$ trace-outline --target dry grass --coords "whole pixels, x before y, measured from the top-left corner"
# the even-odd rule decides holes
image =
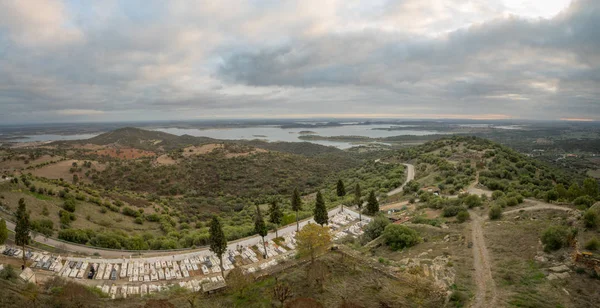
[[[113,158],[126,159],[136,159],[144,157],[151,157],[156,156],[156,153],[137,149],[129,148],[108,148],[104,149],[95,151],[95,154],[102,156],[108,156]]]
[[[535,256],[542,253],[543,248],[539,238],[544,229],[551,225],[563,223],[568,215],[561,211],[544,210],[540,211],[514,214],[505,216],[502,221],[489,222],[484,225],[486,242],[492,258],[492,273],[497,285],[501,303],[506,306],[513,307],[594,307],[589,303],[597,303],[600,297],[596,291],[600,288],[600,281],[591,278],[586,275],[571,273],[571,279],[550,281],[546,279],[547,268],[561,263],[570,264],[569,259],[571,249],[567,248],[548,255],[550,262],[542,263],[535,260]]]

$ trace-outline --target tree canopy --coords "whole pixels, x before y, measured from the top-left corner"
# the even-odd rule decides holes
[[[343,179],[339,179],[337,183],[336,192],[338,197],[342,197],[346,195],[346,192],[344,184],[342,180]]]
[[[323,227],[316,224],[306,224],[296,235],[297,247],[298,251],[298,255],[301,257],[310,256],[312,262],[314,262],[315,258],[326,251],[331,243],[331,236],[328,227]]]
[[[371,191],[368,198],[367,205],[367,209],[366,207],[367,212],[371,215],[373,215],[379,212],[379,203],[375,195],[375,193],[372,189]]]

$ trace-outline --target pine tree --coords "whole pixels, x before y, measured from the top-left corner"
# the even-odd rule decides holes
[[[298,213],[302,208],[302,201],[300,197],[300,195],[297,189],[298,188],[295,188],[292,197],[291,202],[291,206],[292,210],[296,212],[297,231],[299,231],[299,224]]]
[[[224,234],[221,223],[217,216],[213,216],[210,224],[209,233],[210,251],[214,252],[219,258],[221,271],[223,274],[223,266],[222,255],[226,252],[227,248],[227,240]]]
[[[24,199],[20,198],[18,208],[16,214],[16,218],[17,220],[15,228],[15,244],[22,246],[23,260],[23,266],[26,267],[25,249],[25,245],[29,244],[30,238],[29,234],[30,230],[29,214],[26,209],[26,205]]]
[[[373,215],[379,212],[379,204],[377,199],[373,190],[371,190],[371,191],[368,198],[367,205],[367,212],[371,215]]]
[[[5,242],[8,236],[8,230],[6,226],[6,221],[3,219],[1,219],[0,222],[0,245],[3,245]]]
[[[328,215],[324,200],[322,195],[320,191],[317,194],[316,198],[316,202],[314,212],[314,218],[315,222],[322,226],[328,222]]]
[[[280,225],[282,221],[283,216],[283,212],[281,208],[278,203],[278,201],[274,199],[271,202],[269,210],[269,222],[273,223],[275,225],[275,229],[276,237],[278,237],[278,228]]]
[[[255,220],[255,232],[262,237],[263,246],[264,252],[263,256],[266,260],[267,257],[266,250],[265,236],[268,234],[268,230],[261,213],[260,208],[257,204],[257,210]]]
[[[358,183],[355,185],[354,192],[354,204],[358,207],[359,211],[359,221],[362,221],[362,195],[360,186]]]

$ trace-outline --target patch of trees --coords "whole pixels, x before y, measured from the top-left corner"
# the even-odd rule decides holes
[[[413,246],[419,243],[421,239],[416,231],[410,228],[403,225],[395,224],[391,224],[386,226],[383,233],[383,237],[386,244],[393,250],[398,250]]]

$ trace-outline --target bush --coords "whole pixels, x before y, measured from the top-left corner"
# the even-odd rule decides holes
[[[460,223],[462,223],[470,219],[470,213],[469,215],[468,211],[464,210],[465,211],[460,211],[457,215],[457,221]]]
[[[393,250],[397,250],[413,246],[421,241],[421,240],[417,232],[414,230],[405,226],[396,224],[390,224],[385,227],[383,234],[384,239],[386,244]]]
[[[39,220],[33,220],[31,223],[31,229],[44,235],[48,236],[52,236],[53,234],[53,224],[52,220],[46,219],[41,219]]]
[[[550,251],[557,250],[567,245],[569,233],[565,227],[559,226],[551,226],[544,230],[542,234],[541,239],[542,243],[544,244],[545,250]]]
[[[468,296],[464,293],[460,291],[456,290],[454,291],[453,291],[449,299],[450,302],[454,304],[455,307],[463,307],[466,303],[468,299]]]
[[[74,199],[66,199],[64,202],[63,207],[66,211],[73,212],[76,210],[76,203]]]
[[[509,197],[511,198],[507,198],[506,201],[507,206],[515,206],[519,204],[519,203],[516,197]]]
[[[499,190],[495,190],[492,194],[492,199],[495,200],[496,200],[505,196],[504,192],[503,192]]]
[[[144,219],[141,217],[136,217],[134,221],[136,223],[141,225],[142,223],[143,225]]]
[[[585,227],[588,228],[593,229],[597,227],[600,223],[600,215],[598,215],[598,212],[592,209],[588,209],[584,214],[583,218]]]
[[[375,239],[381,235],[385,229],[386,226],[390,224],[390,223],[389,219],[381,215],[377,215],[371,222],[365,226],[364,231],[364,237],[367,242]]]
[[[136,218],[141,216],[141,214],[140,212],[133,209],[129,207],[125,206],[122,210],[122,214],[133,217],[137,217]]]
[[[583,206],[586,208],[588,208],[592,206],[595,202],[595,201],[592,197],[585,195],[587,196],[581,196],[577,198],[573,201],[574,204],[579,206]]]
[[[595,251],[599,249],[600,247],[600,241],[596,238],[592,238],[585,243],[584,247],[588,250]]]
[[[472,208],[481,206],[483,202],[482,202],[481,198],[477,195],[468,195],[468,196],[464,198],[464,202],[467,206],[468,208]]]
[[[61,230],[58,235],[58,238],[67,241],[81,244],[85,244],[88,242],[89,238],[88,233],[87,234],[84,230],[76,229],[64,229],[66,230]]]
[[[488,215],[491,220],[496,220],[501,218],[502,214],[502,207],[498,205],[493,205],[490,209]]]
[[[445,217],[451,217],[456,216],[459,212],[463,211],[467,211],[466,210],[464,207],[460,206],[448,206],[444,208],[443,211],[442,215]]]
[[[9,280],[11,281],[17,279],[18,277],[17,273],[14,270],[13,266],[9,264],[7,264],[1,272],[0,270],[0,279]]]

